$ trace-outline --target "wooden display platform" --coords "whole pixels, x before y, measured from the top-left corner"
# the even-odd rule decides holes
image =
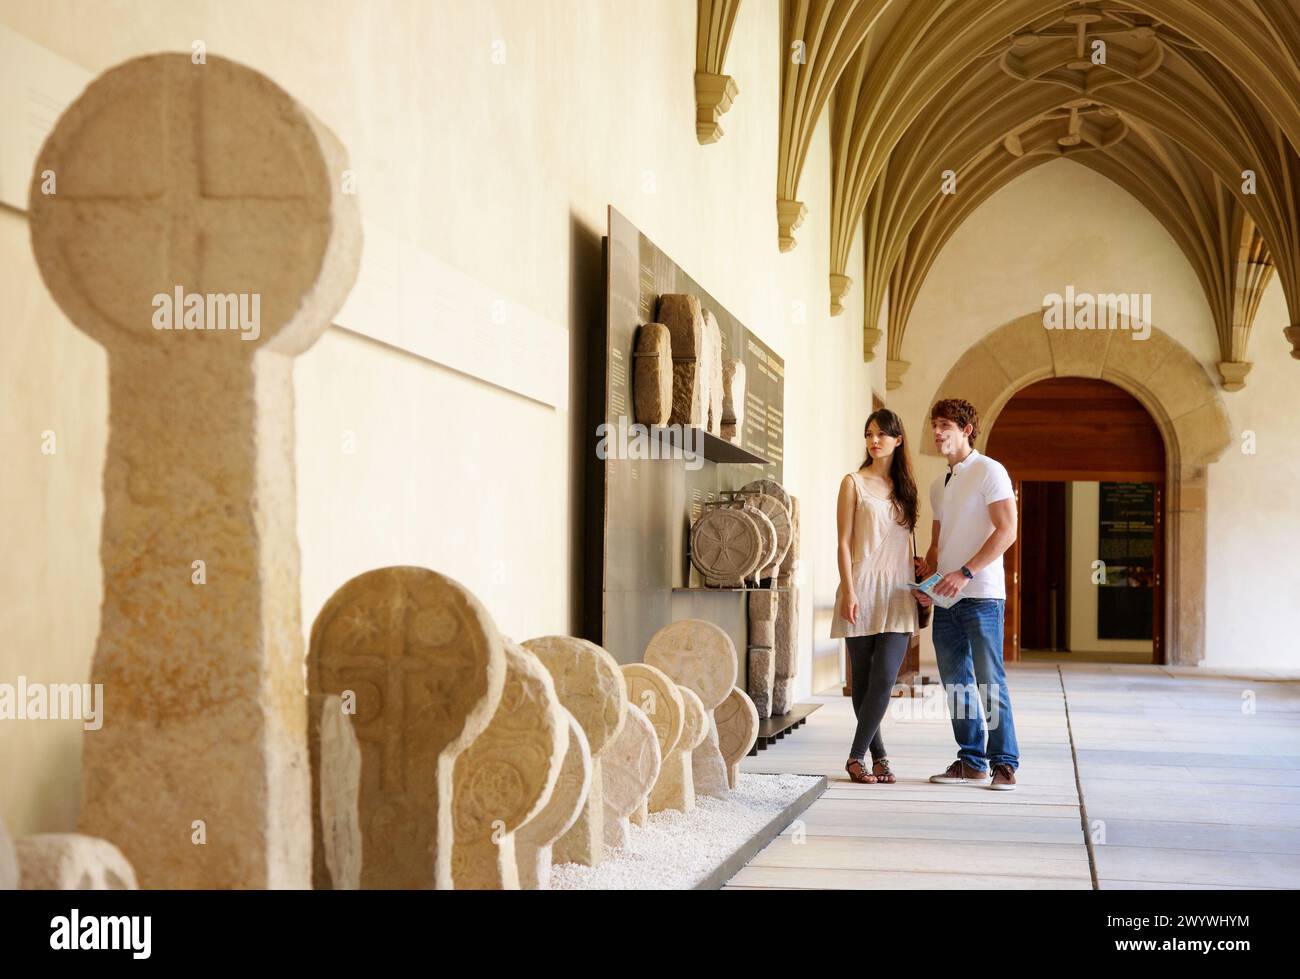
[[[749,752],[750,756],[756,755],[761,750],[792,732],[805,722],[810,715],[823,705],[815,703],[795,704],[788,713],[760,720],[758,735],[755,745]]]

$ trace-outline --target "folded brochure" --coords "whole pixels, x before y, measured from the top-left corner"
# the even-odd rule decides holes
[[[936,594],[933,589],[941,581],[943,576],[938,572],[923,581],[918,583],[909,583],[908,587],[914,590],[918,590],[927,595],[937,606],[948,609],[961,600],[961,596],[941,596]]]

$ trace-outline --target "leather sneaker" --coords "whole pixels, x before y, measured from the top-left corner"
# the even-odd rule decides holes
[[[993,766],[993,779],[988,788],[996,790],[1015,790],[1017,786],[1014,771],[1008,764],[998,764]]]
[[[958,759],[951,764],[945,772],[930,777],[929,781],[933,783],[946,784],[982,784],[988,779],[989,775],[987,771],[966,765],[962,760]]]

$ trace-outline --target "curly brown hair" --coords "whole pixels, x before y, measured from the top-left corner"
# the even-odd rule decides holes
[[[969,438],[973,446],[979,432],[979,421],[977,409],[968,401],[961,399],[944,399],[936,403],[932,409],[929,420],[943,419],[951,421],[960,428],[964,429],[966,425],[973,426]]]

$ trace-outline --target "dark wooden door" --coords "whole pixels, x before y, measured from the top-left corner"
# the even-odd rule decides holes
[[[1067,377],[1038,381],[1017,392],[998,415],[988,436],[986,454],[1005,465],[1017,489],[1018,510],[1021,502],[1020,487],[1023,481],[1151,482],[1157,485],[1157,517],[1156,566],[1159,570],[1153,596],[1155,605],[1153,654],[1162,660],[1165,654],[1164,623],[1164,506],[1165,450],[1162,436],[1147,410],[1132,395],[1100,379]],[[1020,611],[1021,553],[1027,549],[1019,541],[1005,556],[1008,595],[1004,656],[1018,659],[1021,647]]]
[[[1067,579],[1066,500],[1068,484],[1063,482],[1025,481],[1022,487],[1022,511],[1020,517],[1020,645],[1023,650],[1056,650],[1065,648],[1064,627],[1066,620]]]

